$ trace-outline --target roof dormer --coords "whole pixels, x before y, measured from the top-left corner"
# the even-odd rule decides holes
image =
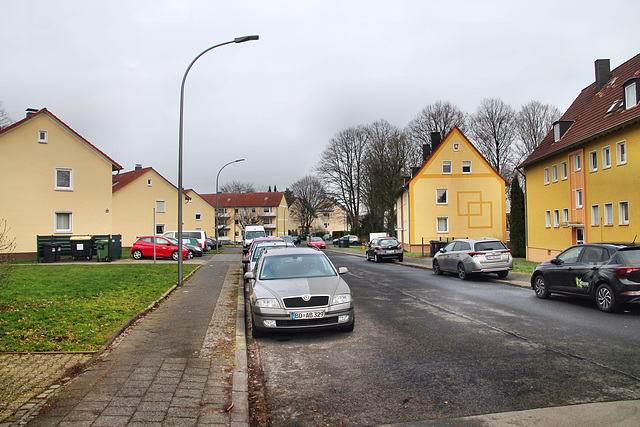
[[[554,141],[554,142],[558,142],[566,132],[571,126],[573,123],[573,121],[564,121],[560,120],[553,123]]]
[[[640,88],[640,78],[635,77],[628,80],[623,84],[624,98],[624,109],[627,110],[633,107],[638,104]]]

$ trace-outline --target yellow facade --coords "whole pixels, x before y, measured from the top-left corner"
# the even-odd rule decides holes
[[[187,192],[188,197],[191,199],[183,205],[183,230],[201,230],[205,231],[208,237],[215,237],[215,229],[214,220],[215,208],[208,203],[198,194],[195,191],[191,190]]]
[[[247,221],[264,226],[265,230],[267,236],[278,236],[287,235],[290,226],[289,221],[289,209],[284,195],[281,196],[278,205],[270,205],[266,206],[257,204],[249,206],[233,204],[229,205],[227,199],[230,195],[221,193],[220,195],[218,216],[219,220],[219,240],[240,243],[242,240],[243,223]],[[207,201],[215,206],[215,194],[211,195],[204,195]],[[262,199],[253,197],[256,202]],[[254,193],[247,193],[246,197]]]
[[[640,224],[634,217],[640,209],[640,193],[636,190],[640,183],[638,168],[640,164],[640,151],[633,148],[640,146],[640,127],[636,126],[622,129],[550,157],[526,168],[527,232],[527,259],[539,262],[550,259],[569,246],[582,242],[632,242],[640,231]],[[582,190],[582,206],[576,206],[577,190]],[[626,202],[628,221],[620,214]],[[621,145],[625,145],[626,161],[621,158]],[[576,168],[576,156],[580,156],[580,169]],[[567,174],[563,174],[563,163],[567,165]],[[556,180],[554,171],[557,167],[558,173]],[[593,156],[597,165],[592,166]]]
[[[428,245],[430,240],[451,240],[455,238],[474,238],[485,237],[498,238],[506,243],[506,214],[505,181],[487,162],[465,137],[459,129],[454,128],[412,179],[397,200],[397,213],[398,235],[404,248],[409,251],[419,251],[422,243]]]
[[[83,235],[112,234],[113,209],[111,196],[112,170],[120,167],[47,111],[42,109],[37,115],[4,130],[0,135],[0,217],[6,220],[10,239],[15,239],[15,254],[36,254],[36,235]],[[57,178],[62,173],[70,180],[60,188]]]
[[[336,231],[344,231],[348,230],[347,217],[346,211],[339,205],[327,197],[319,206],[316,217],[311,224],[311,233],[321,232],[332,235]],[[295,232],[301,234],[303,233],[300,222],[293,213],[300,210],[300,203],[297,198],[289,208],[289,215],[290,219],[289,224],[290,229]]]

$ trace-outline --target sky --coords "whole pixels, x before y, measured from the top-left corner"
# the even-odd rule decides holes
[[[104,2],[76,0],[3,0],[0,17],[0,103],[15,122],[25,117],[26,108],[46,108],[123,167],[123,172],[133,170],[136,164],[153,168],[177,186],[178,167],[180,84],[190,62],[206,48],[247,35],[259,35],[260,40],[217,47],[199,58],[187,75],[184,101],[183,186],[204,194],[216,192],[216,176],[224,164],[243,157],[247,160],[227,166],[220,174],[219,186],[232,181],[250,182],[260,191],[275,186],[280,191],[313,172],[331,138],[343,129],[384,120],[402,129],[426,106],[439,100],[452,102],[465,112],[473,113],[484,98],[500,98],[517,110],[531,100],[552,104],[564,112],[582,89],[594,81],[594,60],[610,59],[612,69],[640,52],[639,0],[580,1],[374,0],[202,0],[119,0]]]

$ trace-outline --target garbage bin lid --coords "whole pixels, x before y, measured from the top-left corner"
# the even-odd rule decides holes
[[[91,240],[92,237],[88,235],[84,236],[74,236],[70,237],[70,240]]]

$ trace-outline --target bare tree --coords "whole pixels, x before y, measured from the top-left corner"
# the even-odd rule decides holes
[[[357,126],[341,131],[331,139],[322,154],[322,159],[316,168],[321,180],[327,188],[327,192],[346,209],[348,223],[357,227],[360,221],[360,212],[362,205],[362,183],[364,175],[363,164],[368,141],[366,129],[362,126]]]
[[[8,279],[11,273],[11,266],[9,262],[12,258],[13,252],[15,248],[15,239],[10,239],[8,233],[7,223],[5,219],[0,219],[0,289],[6,287]]]
[[[470,126],[474,144],[499,174],[509,175],[516,165],[514,143],[517,135],[516,120],[516,114],[513,108],[498,98],[485,98],[470,119]]]
[[[10,125],[14,122],[13,121],[4,108],[1,101],[0,102],[0,129],[1,129]]]
[[[551,129],[554,122],[559,119],[562,113],[558,108],[550,104],[543,104],[538,101],[534,100],[522,106],[517,115],[516,120],[517,128],[521,143],[518,148],[521,160],[529,156]]]
[[[294,214],[295,218],[301,225],[302,229],[308,232],[312,222],[316,219],[318,205],[325,199],[326,195],[324,188],[321,182],[317,177],[308,175],[292,184],[291,189],[296,196],[300,204],[300,208],[296,210]]]
[[[247,183],[235,180],[231,182],[223,184],[220,188],[220,193],[251,193],[256,192],[255,187],[253,183]]]

